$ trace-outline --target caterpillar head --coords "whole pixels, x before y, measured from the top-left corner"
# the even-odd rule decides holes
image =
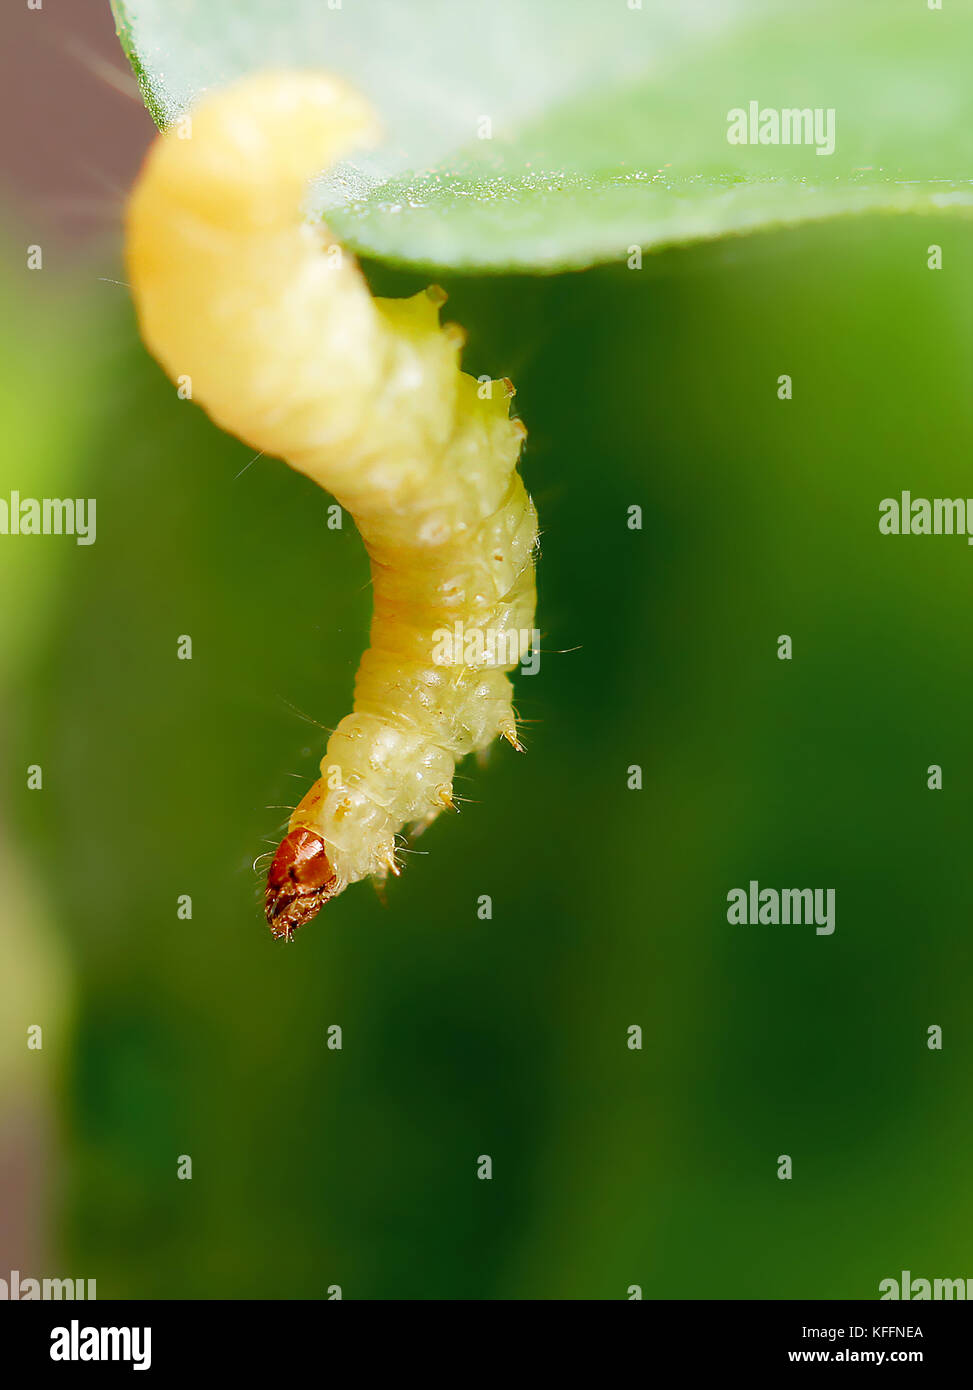
[[[325,903],[340,890],[338,879],[321,837],[305,827],[297,827],[289,832],[279,846],[268,873],[265,900],[266,917],[274,938],[290,940],[295,930],[310,921]]]

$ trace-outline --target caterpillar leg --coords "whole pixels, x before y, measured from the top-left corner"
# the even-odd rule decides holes
[[[421,818],[411,823],[408,830],[410,840],[414,840],[420,837],[440,816],[444,810],[458,812],[458,808],[453,799],[451,787],[445,786],[439,787],[438,798],[441,804],[432,808]]]

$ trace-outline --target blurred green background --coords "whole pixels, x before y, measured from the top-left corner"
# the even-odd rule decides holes
[[[260,877],[251,868],[316,772],[328,727],[346,713],[369,618],[368,568],[355,532],[326,529],[327,498],[307,480],[220,433],[170,385],[141,347],[124,287],[25,271],[19,228],[6,235],[0,493],[97,497],[98,540],[0,539],[4,873],[1,1101],[7,1132],[39,1147],[36,1272],[97,1278],[99,1297],[322,1297],[337,1283],[346,1298],[624,1298],[633,1283],[649,1298],[875,1298],[885,1276],[971,1276],[970,1101],[971,550],[961,538],[883,538],[876,527],[882,497],[970,495],[973,229],[937,216],[853,220],[648,257],[639,273],[620,266],[550,279],[448,279],[449,315],[468,328],[467,371],[512,376],[530,433],[523,471],[541,512],[541,673],[517,683],[530,754],[498,749],[487,770],[463,765],[465,807],[427,833],[384,906],[366,884],[344,894],[288,947],[274,944],[260,916]],[[754,877],[763,885],[835,887],[838,929],[728,926],[725,894]],[[377,292],[411,292],[424,281],[368,265]],[[45,1025],[44,1052],[25,1052],[29,1023]],[[26,790],[26,764],[43,765],[43,791]],[[778,634],[793,636],[794,661],[777,660]],[[931,763],[944,766],[943,791],[926,790]],[[779,374],[793,375],[794,400],[777,400]],[[493,1181],[476,1179],[479,1154],[493,1156]],[[179,635],[192,635],[193,661],[175,659]],[[929,244],[943,245],[944,269],[927,270]],[[477,920],[478,895],[493,896],[493,920]],[[926,1048],[929,1025],[943,1027],[943,1051]],[[793,1156],[793,1180],[776,1178],[781,1153]],[[178,895],[192,895],[192,921],[177,918]],[[342,1025],[344,1049],[327,1049],[330,1024]],[[176,1179],[180,1154],[192,1156],[192,1181]],[[643,507],[643,531],[626,527],[630,505]],[[644,770],[642,791],[626,788],[631,763]],[[642,1026],[643,1050],[628,1050],[629,1025]]]

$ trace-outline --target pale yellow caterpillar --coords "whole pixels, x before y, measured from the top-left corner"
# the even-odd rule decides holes
[[[526,430],[509,416],[510,383],[482,385],[458,369],[462,330],[438,322],[443,293],[434,289],[404,300],[373,299],[356,264],[319,225],[304,220],[301,207],[309,179],[376,133],[372,113],[355,93],[329,75],[269,71],[201,99],[178,129],[155,140],[129,201],[127,215],[127,272],[144,341],[171,377],[189,376],[194,396],[216,423],[266,454],[279,456],[326,488],[354,518],[370,555],[375,600],[370,641],[357,673],[353,713],[341,720],[328,742],[319,778],[296,808],[268,876],[265,911],[274,935],[286,938],[354,880],[396,872],[396,837],[408,824],[426,824],[451,804],[456,760],[502,736],[519,749],[508,671],[523,661],[534,622],[536,514],[516,468]],[[443,650],[443,634],[463,630],[482,639]]]

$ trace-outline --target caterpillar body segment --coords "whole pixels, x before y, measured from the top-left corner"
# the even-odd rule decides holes
[[[190,376],[194,396],[217,423],[265,454],[279,456],[326,488],[354,518],[370,556],[374,595],[370,642],[356,677],[353,712],[340,721],[327,745],[320,777],[297,807],[268,874],[265,912],[274,935],[287,938],[350,882],[396,871],[396,836],[409,824],[426,825],[452,803],[455,762],[503,736],[519,748],[508,673],[523,660],[534,621],[536,514],[517,470],[525,429],[509,416],[510,383],[494,381],[487,392],[458,368],[463,333],[438,317],[445,295],[437,287],[403,300],[373,299],[353,258],[300,212],[308,181],[327,165],[375,136],[372,114],[350,88],[316,73],[274,72],[253,76],[203,98],[191,113],[191,138],[165,133],[153,145],[128,204],[126,256],[143,339],[171,377]]]

